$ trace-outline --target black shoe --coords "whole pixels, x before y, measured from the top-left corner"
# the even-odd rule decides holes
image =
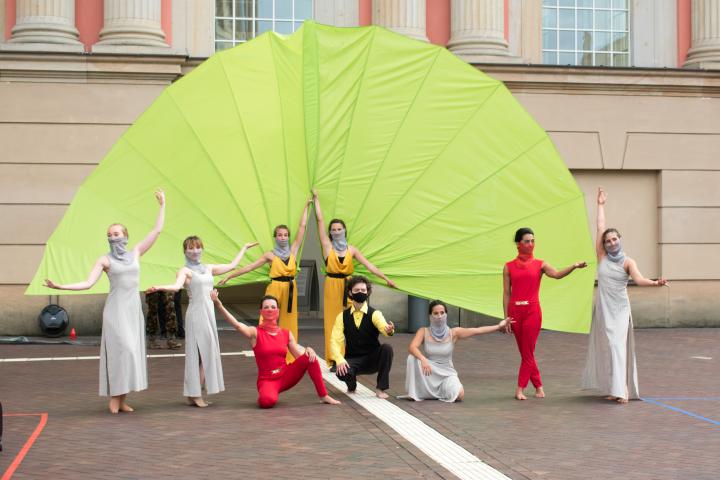
[[[355,377],[345,380],[345,382],[347,386],[347,391],[351,393],[356,391],[357,385],[357,381]]]

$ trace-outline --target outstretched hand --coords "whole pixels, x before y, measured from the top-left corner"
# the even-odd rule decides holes
[[[227,277],[222,279],[218,282],[218,286],[224,286],[229,280],[229,278]]]
[[[573,264],[573,266],[574,268],[579,269],[586,268],[587,266],[587,262],[583,261],[584,262],[580,262]]]
[[[55,283],[49,279],[45,279],[43,286],[53,289],[60,289],[59,285]]]
[[[669,283],[667,279],[663,278],[658,278],[660,279],[656,280],[657,284],[657,286],[669,286]]]
[[[513,332],[512,328],[512,324],[516,323],[516,322],[512,317],[508,317],[499,322],[498,324],[499,332],[503,332],[505,334],[509,334]]]
[[[387,281],[387,285],[392,288],[397,289],[397,286],[394,281],[393,281],[389,279]]]
[[[144,292],[147,294],[151,294],[156,292],[160,290],[156,287],[154,286],[150,287]]]
[[[312,200],[317,200],[318,196],[318,194],[317,189],[314,188],[311,190],[312,194]]]
[[[603,205],[605,204],[607,199],[607,195],[605,191],[604,191],[602,187],[598,187],[597,201],[598,205]]]
[[[255,242],[249,242],[243,245],[246,250],[256,246],[260,244],[259,243],[258,241],[253,241]]]

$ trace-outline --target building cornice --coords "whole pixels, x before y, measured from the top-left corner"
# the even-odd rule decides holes
[[[501,81],[513,92],[581,94],[633,95],[701,96],[720,97],[720,70],[663,69],[653,68],[626,68],[580,67],[538,65],[489,64],[473,64],[476,68]]]

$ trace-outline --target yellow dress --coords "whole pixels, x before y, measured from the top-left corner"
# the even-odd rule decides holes
[[[347,278],[354,272],[354,268],[352,255],[348,249],[345,256],[341,262],[335,250],[331,249],[330,253],[326,261],[326,277],[324,287],[324,323],[325,353],[326,361],[329,362],[333,360],[330,355],[331,334],[337,315],[346,308],[347,299],[345,295],[345,286]]]
[[[266,295],[272,295],[278,299],[280,312],[278,323],[280,327],[290,330],[297,342],[298,340],[297,286],[295,278],[297,271],[297,265],[295,256],[291,254],[286,265],[281,258],[274,256],[270,268],[270,272],[271,281],[266,290]],[[294,357],[288,352],[287,361],[294,361]],[[291,307],[288,313],[288,306],[291,300]],[[292,299],[290,299],[291,289],[292,285]]]

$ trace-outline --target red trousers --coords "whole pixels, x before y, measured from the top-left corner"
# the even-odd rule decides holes
[[[533,387],[538,388],[542,386],[541,376],[534,355],[535,347],[540,332],[542,321],[542,312],[539,303],[532,303],[525,305],[515,305],[511,302],[509,306],[509,310],[508,315],[514,319],[513,330],[516,341],[521,357],[521,362],[518,375],[518,386],[522,388],[526,388],[528,381],[532,381]]]
[[[323,397],[328,394],[322,378],[322,375],[318,360],[310,363],[307,355],[302,355],[298,359],[282,368],[282,374],[277,376],[280,378],[258,378],[257,382],[258,394],[258,405],[262,408],[272,408],[278,401],[279,393],[287,390],[295,386],[307,371],[315,387],[317,393],[319,397]]]

